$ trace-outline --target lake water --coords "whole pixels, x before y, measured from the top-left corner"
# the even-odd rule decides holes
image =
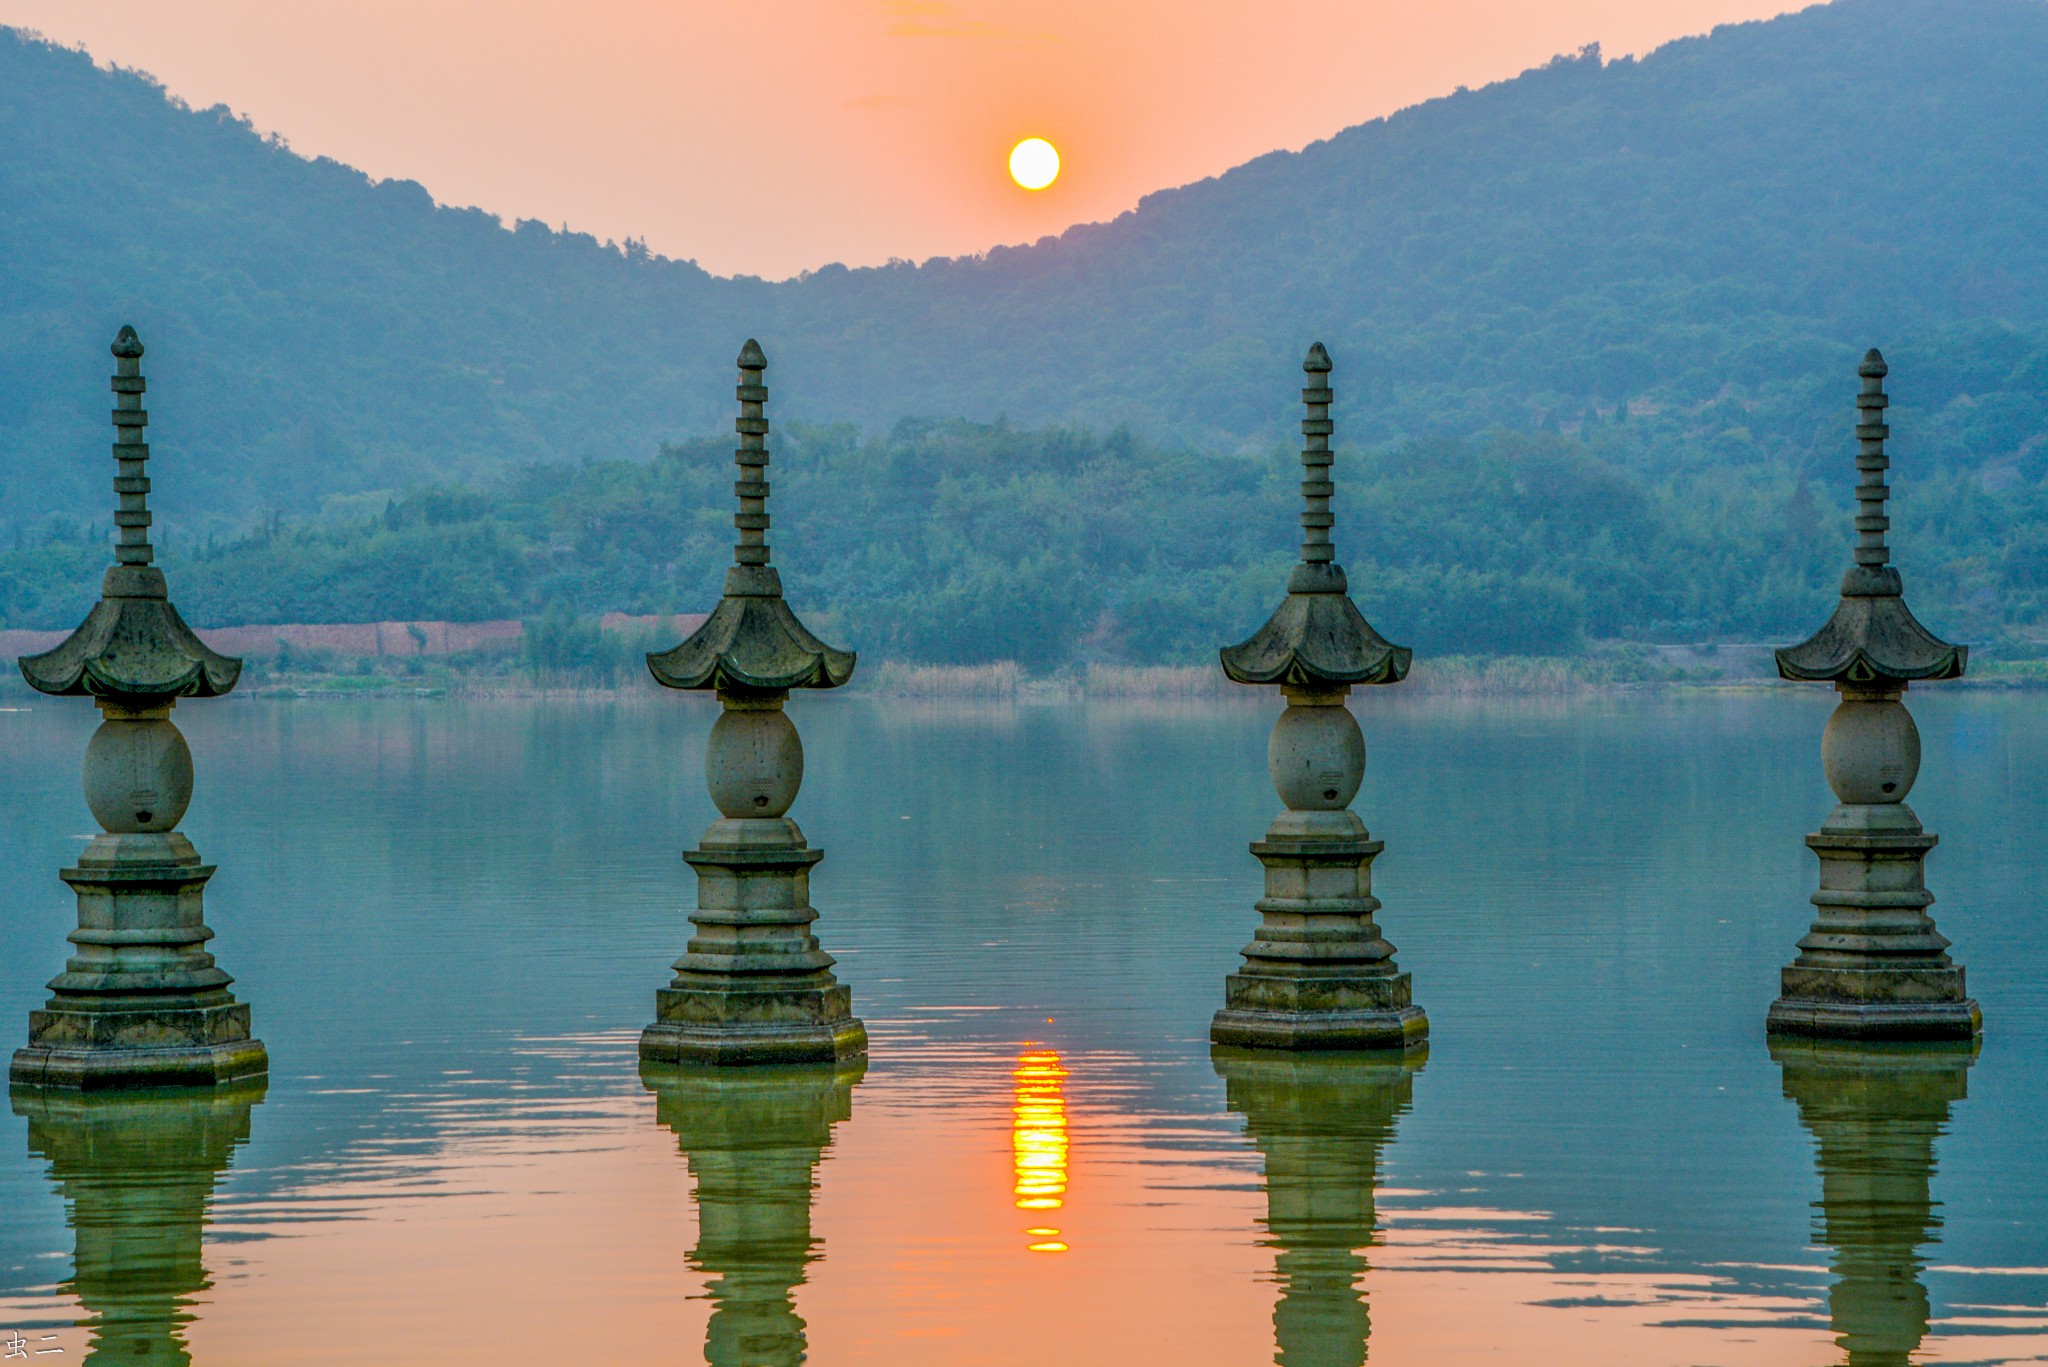
[[[1761,1029],[1778,973],[1810,919],[1816,863],[1801,841],[1830,807],[1817,752],[1831,697],[1792,689],[1554,701],[1355,700],[1372,754],[1357,810],[1388,849],[1374,868],[1381,920],[1433,1024],[1426,1064],[1211,1055],[1206,1025],[1254,922],[1260,870],[1246,850],[1278,807],[1263,772],[1270,705],[922,705],[800,696],[809,774],[793,815],[827,856],[812,880],[820,933],[873,1036],[866,1069],[641,1079],[634,1044],[686,938],[695,885],[678,855],[714,817],[700,775],[712,707],[693,697],[557,702],[227,700],[179,709],[200,773],[187,831],[219,870],[207,892],[214,943],[272,1056],[267,1087],[217,1098],[74,1104],[19,1098],[0,1124],[0,1339],[41,1362],[252,1364],[790,1364],[1255,1364],[1755,1364],[2048,1362],[2048,930],[2048,711],[2037,696],[1915,693],[1927,755],[1913,805],[1941,839],[1927,876],[1987,1023],[1977,1059],[1773,1057]],[[77,782],[92,709],[13,695],[0,726],[0,1044],[14,1048],[66,951],[73,902],[57,876],[92,827]]]

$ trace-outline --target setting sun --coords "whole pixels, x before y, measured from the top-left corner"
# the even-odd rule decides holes
[[[1061,162],[1058,151],[1046,139],[1035,137],[1020,141],[1012,150],[1009,160],[1009,172],[1018,185],[1029,190],[1041,190],[1052,184],[1059,174]]]

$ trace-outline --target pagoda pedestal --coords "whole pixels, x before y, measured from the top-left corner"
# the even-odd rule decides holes
[[[233,689],[241,662],[213,652],[191,632],[169,600],[165,576],[151,561],[144,431],[142,343],[125,327],[113,346],[119,540],[98,601],[82,625],[53,650],[18,661],[25,679],[43,694],[92,697],[105,718],[86,747],[83,782],[88,806],[101,828],[75,866],[60,873],[78,898],[74,951],[44,1007],[30,1013],[28,1045],[13,1055],[9,1079],[14,1086],[88,1089],[221,1084],[267,1071],[267,1052],[251,1035],[250,1010],[227,990],[232,981],[205,949],[214,934],[203,921],[203,888],[214,871],[176,828],[190,803],[194,779],[191,751],[169,716],[178,698],[219,696]]]
[[[203,921],[202,889],[213,873],[185,836],[173,832],[158,834],[100,834],[89,843],[77,866],[59,873],[77,894],[79,928],[69,937],[78,949],[49,987],[53,995],[41,1009],[30,1011],[28,1045],[14,1053],[9,1081],[17,1086],[80,1088],[212,1085],[267,1072],[266,1048],[251,1036],[250,1009],[228,990],[233,980],[203,948],[214,934]]]
[[[1926,909],[1935,901],[1924,885],[1924,858],[1937,842],[1904,801],[1917,779],[1921,757],[1919,733],[1902,699],[1910,683],[1961,678],[1968,648],[1942,642],[1906,608],[1900,572],[1889,564],[1885,437],[1885,362],[1873,349],[1860,365],[1857,546],[1833,616],[1812,638],[1776,653],[1780,674],[1787,679],[1834,683],[1842,699],[1822,737],[1822,764],[1839,804],[1807,842],[1820,860],[1820,887],[1811,899],[1819,914],[1781,977],[1781,994],[1767,1014],[1770,1035],[1863,1040],[1970,1040],[1982,1031],[1981,1012]]]
[[[1269,748],[1276,787],[1289,805],[1251,850],[1264,866],[1265,896],[1255,904],[1262,922],[1242,952],[1246,965],[1226,978],[1225,1004],[1212,1021],[1211,1039],[1221,1045],[1292,1050],[1420,1049],[1427,1041],[1427,1014],[1412,1002],[1411,977],[1396,965],[1395,952],[1373,919],[1381,904],[1372,894],[1371,863],[1383,849],[1353,812],[1331,804],[1356,792],[1362,778],[1365,746],[1339,691],[1316,694],[1293,693]],[[1319,804],[1298,810],[1294,802]]]
[[[1236,683],[1280,686],[1288,704],[1268,740],[1269,775],[1285,809],[1251,850],[1264,867],[1265,896],[1256,903],[1262,922],[1243,951],[1244,967],[1226,978],[1224,1007],[1212,1019],[1211,1038],[1218,1045],[1285,1050],[1416,1050],[1426,1043],[1428,1023],[1374,918],[1381,904],[1372,894],[1372,864],[1383,848],[1348,808],[1362,782],[1366,758],[1363,736],[1345,701],[1353,686],[1396,684],[1407,675],[1412,652],[1383,640],[1354,605],[1331,542],[1330,358],[1318,343],[1304,361],[1303,544],[1282,605],[1250,639],[1221,651],[1222,669]]]
[[[706,746],[706,783],[721,817],[685,859],[698,874],[694,934],[669,986],[657,992],[656,1020],[641,1035],[640,1057],[651,1062],[750,1065],[832,1062],[865,1054],[867,1033],[851,1012],[851,993],[831,972],[834,962],[810,931],[818,915],[809,902],[809,871],[822,858],[786,815],[802,784],[804,751],[784,705],[790,690],[835,688],[849,680],[856,663],[853,653],[830,648],[809,632],[786,603],[778,573],[769,563],[765,356],[751,339],[739,354],[738,542],[720,602],[698,631],[676,648],[647,657],[651,673],[665,688],[715,690],[723,709]]]
[[[1899,700],[1899,690],[1844,687],[1844,701],[1824,743],[1824,762],[1841,802],[1806,843],[1820,859],[1820,887],[1811,899],[1819,913],[1808,934],[1798,942],[1799,954],[1781,973],[1781,995],[1769,1009],[1769,1033],[1851,1039],[1968,1040],[1982,1031],[1981,1010],[1966,993],[1964,969],[1947,954],[1948,944],[1927,912],[1935,899],[1924,885],[1924,859],[1937,842],[1902,799],[1919,767],[1918,731]],[[1871,803],[1850,798],[1892,798]]]
[[[642,1033],[641,1058],[665,1063],[785,1064],[840,1060],[865,1054],[866,1029],[851,1013],[851,992],[831,972],[835,962],[810,931],[818,913],[809,905],[809,873],[823,853],[808,847],[796,823],[779,815],[771,817],[726,816],[712,825],[699,848],[684,854],[698,878],[698,909],[690,916],[696,930],[669,986],[657,991],[656,1020]],[[727,769],[728,749],[758,750],[726,728],[727,712],[713,733],[706,764],[714,773]],[[772,715],[788,730],[779,768],[801,775],[801,750],[779,703]],[[733,810],[748,811],[752,801],[743,793]]]

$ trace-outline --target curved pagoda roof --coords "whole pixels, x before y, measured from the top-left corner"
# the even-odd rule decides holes
[[[1308,689],[1397,683],[1407,676],[1412,657],[1411,649],[1390,644],[1376,632],[1349,597],[1347,576],[1335,560],[1329,532],[1335,520],[1328,503],[1333,494],[1330,405],[1333,394],[1326,380],[1333,364],[1321,342],[1312,345],[1302,366],[1309,382],[1301,393],[1307,412],[1301,427],[1305,437],[1301,558],[1289,578],[1287,596],[1269,620],[1246,641],[1220,650],[1221,664],[1228,678],[1243,684],[1276,684]]]
[[[1941,641],[1912,615],[1904,600],[1901,575],[1889,562],[1887,502],[1890,490],[1883,479],[1890,463],[1883,445],[1889,431],[1883,416],[1888,400],[1882,385],[1889,368],[1874,348],[1865,355],[1858,372],[1862,382],[1857,401],[1858,471],[1855,562],[1843,577],[1840,601],[1827,623],[1807,641],[1775,652],[1780,675],[1791,680],[1867,683],[1947,680],[1964,676],[1968,648]]]
[[[735,454],[741,476],[735,486],[740,508],[733,519],[740,536],[721,600],[702,626],[678,647],[646,656],[650,670],[658,682],[670,688],[749,693],[779,692],[794,688],[834,688],[847,682],[854,670],[857,655],[825,645],[804,626],[784,600],[778,572],[769,564],[767,499],[769,495],[765,374],[766,359],[756,340],[748,339],[738,358],[740,415],[735,424],[741,443]]]
[[[111,449],[117,461],[116,562],[103,577],[102,596],[82,624],[51,651],[19,658],[18,665],[28,684],[45,694],[94,696],[145,707],[180,697],[211,697],[228,693],[238,680],[242,661],[213,652],[188,627],[169,600],[165,577],[155,565],[147,531],[153,519],[146,505],[150,482],[145,473],[149,450],[143,439],[147,416],[141,401],[147,386],[139,370],[144,348],[133,328],[123,326],[112,347],[117,369],[111,383],[117,399],[112,418],[118,436]]]

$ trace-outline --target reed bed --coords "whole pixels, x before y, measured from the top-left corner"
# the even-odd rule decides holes
[[[1012,660],[972,666],[915,665],[885,660],[875,672],[872,692],[883,696],[918,699],[1015,699],[1024,683],[1024,671]]]
[[[1161,701],[1192,701],[1239,695],[1243,690],[1229,681],[1217,665],[1140,666],[1089,664],[1083,680],[1083,690],[1088,697],[1114,698]]]
[[[1496,657],[1450,656],[1416,661],[1406,684],[1416,694],[1468,697],[1514,695],[1563,696],[1583,694],[1600,689],[1608,680],[1596,678],[1584,659],[1536,657]]]

